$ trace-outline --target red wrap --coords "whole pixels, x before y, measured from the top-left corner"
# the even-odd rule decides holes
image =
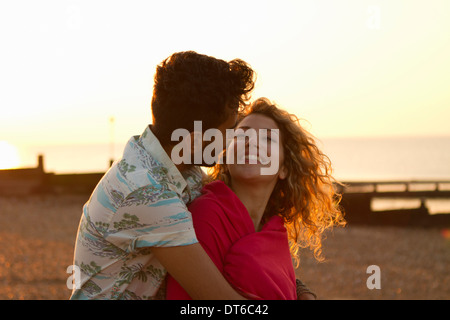
[[[263,227],[261,231],[255,232],[253,223],[245,207],[236,195],[221,181],[215,181],[203,187],[203,194],[188,207],[192,215],[197,238],[212,260],[228,281],[247,298],[254,299],[274,300],[281,299],[297,299],[295,275],[288,244],[287,233],[281,218],[277,216],[272,217]],[[167,289],[167,299],[191,299],[184,290],[172,277],[168,276]]]

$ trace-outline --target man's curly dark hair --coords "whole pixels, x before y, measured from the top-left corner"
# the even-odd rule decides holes
[[[250,92],[254,89],[255,73],[247,63],[239,59],[235,59],[228,62],[191,51],[175,53],[163,61],[157,67],[154,82],[154,87],[152,100],[153,130],[162,143],[170,143],[172,133],[175,129],[183,128],[192,133],[195,120],[202,120],[202,130],[219,127],[227,118],[231,111],[238,112],[245,108],[250,97]]]

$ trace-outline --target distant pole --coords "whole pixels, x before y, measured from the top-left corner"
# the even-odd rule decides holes
[[[115,119],[112,115],[109,119],[110,129],[110,159],[109,164],[110,166],[113,164],[114,160],[114,135],[115,123]]]
[[[42,172],[44,172],[44,156],[41,154],[39,154],[38,157],[38,165],[37,169],[41,171]]]

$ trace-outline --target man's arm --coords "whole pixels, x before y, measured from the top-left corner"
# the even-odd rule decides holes
[[[156,257],[172,276],[186,291],[192,299],[203,300],[239,300],[244,298],[236,292],[226,280],[209,257],[200,244],[196,243],[191,245],[184,246],[164,247],[152,247],[151,249]]]

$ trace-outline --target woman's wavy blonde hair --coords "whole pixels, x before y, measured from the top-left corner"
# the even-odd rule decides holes
[[[314,253],[315,258],[319,261],[323,260],[322,253],[322,237],[325,230],[334,226],[342,226],[346,224],[339,203],[342,197],[336,190],[336,186],[341,184],[332,177],[331,162],[327,156],[320,151],[316,144],[314,137],[306,130],[300,126],[299,119],[293,114],[279,108],[265,98],[259,98],[243,111],[239,121],[251,114],[261,114],[273,119],[278,125],[284,150],[284,163],[279,165],[284,165],[287,170],[287,178],[278,181],[271,195],[265,210],[263,221],[275,215],[280,216],[284,220],[288,234],[291,253],[298,267],[299,259],[298,251],[300,247],[304,248],[309,247]],[[230,176],[225,164],[219,164],[209,170],[211,180],[221,180],[230,186]]]

